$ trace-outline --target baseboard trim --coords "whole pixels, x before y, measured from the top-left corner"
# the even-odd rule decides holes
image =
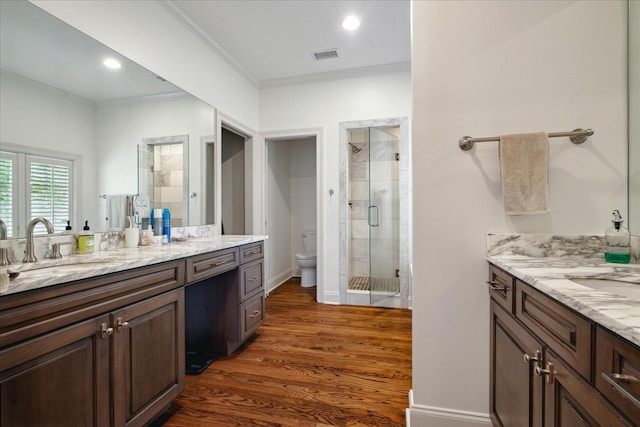
[[[413,401],[413,391],[410,389],[409,396],[410,408],[407,409],[407,427],[482,427],[493,426],[489,414],[478,413],[447,408],[442,408],[423,405],[416,405]]]
[[[281,285],[286,282],[293,277],[292,275],[292,271],[293,270],[289,269],[284,271],[268,281],[267,288],[267,295]]]

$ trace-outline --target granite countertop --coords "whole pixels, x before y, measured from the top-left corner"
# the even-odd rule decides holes
[[[28,264],[18,263],[7,266],[7,272],[20,272],[19,276],[9,282],[9,285],[0,289],[0,297],[21,292],[44,288],[55,285],[150,265],[179,259],[265,240],[268,236],[252,235],[224,235],[219,237],[190,239],[186,241],[162,245],[142,246],[135,248],[122,248],[106,251],[99,251],[92,254],[73,255],[65,256],[61,259],[48,259]]]
[[[622,296],[607,291],[594,289],[574,282],[570,278],[592,278],[613,280],[631,283],[640,287],[640,264],[614,264],[605,262],[603,256],[603,245],[599,236],[556,236],[492,234],[487,236],[487,260],[528,284],[586,317],[635,344],[640,346],[640,298]]]

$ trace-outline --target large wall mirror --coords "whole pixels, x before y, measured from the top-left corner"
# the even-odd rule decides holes
[[[2,116],[0,131],[0,151],[21,151],[46,156],[69,158],[79,165],[73,177],[75,197],[71,217],[75,230],[89,220],[93,230],[102,231],[110,225],[105,222],[106,200],[102,195],[131,195],[149,192],[149,196],[172,192],[179,193],[171,202],[175,226],[203,224],[207,193],[200,186],[200,146],[214,137],[216,124],[214,108],[89,37],[27,1],[2,1],[0,17]],[[154,182],[139,186],[138,146],[163,147],[165,142],[174,139],[169,157],[174,162],[164,164],[158,185],[166,185],[170,176],[173,188],[154,189]],[[120,68],[111,69],[102,64],[107,57],[119,61]],[[12,237],[24,237],[24,219],[21,223]],[[174,173],[169,168],[171,163],[179,166]],[[15,212],[5,211],[2,216],[12,216]],[[30,196],[18,195],[22,200]]]
[[[628,175],[629,179],[629,224],[630,230],[633,235],[640,236],[640,3],[635,1],[629,1],[629,39],[628,43],[629,49],[628,59],[629,65],[628,73],[629,77],[629,171]]]

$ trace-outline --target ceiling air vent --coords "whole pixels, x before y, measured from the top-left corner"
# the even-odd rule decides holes
[[[315,52],[314,51],[313,56],[316,61],[330,59],[334,58],[338,58],[338,54],[337,49],[329,49],[322,51]]]

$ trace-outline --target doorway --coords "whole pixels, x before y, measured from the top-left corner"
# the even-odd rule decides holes
[[[317,204],[317,187],[318,183],[316,155],[317,151],[316,136],[289,137],[281,139],[266,139],[266,178],[265,182],[266,202],[266,233],[270,236],[266,243],[269,256],[266,264],[267,292],[271,291],[292,277],[300,277],[301,271],[296,258],[296,254],[306,252],[316,252],[316,273],[318,268],[318,247],[304,247],[303,235],[318,234]],[[307,238],[307,246],[311,242]]]
[[[245,144],[246,140],[245,136],[230,129],[223,126],[221,134],[221,203],[220,207],[221,213],[221,234],[234,235],[242,235],[246,234],[245,182]]]

